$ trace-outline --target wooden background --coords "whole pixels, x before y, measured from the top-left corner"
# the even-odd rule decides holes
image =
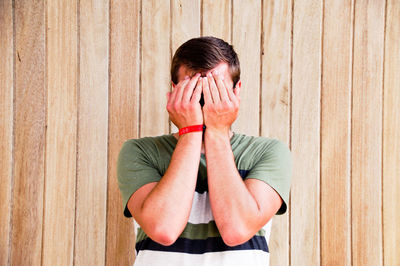
[[[281,139],[290,146],[294,159],[294,170],[289,211],[284,216],[275,216],[270,244],[272,265],[400,265],[400,40],[400,0],[254,0],[250,1],[176,0],[145,0],[139,1],[96,0],[44,1],[0,0],[0,135],[1,139],[0,162],[0,265],[132,265],[134,258],[134,236],[132,220],[123,217],[120,196],[116,178],[116,160],[122,144],[126,139],[173,132],[165,107],[167,92],[170,88],[169,66],[173,52],[183,42],[192,37],[203,35],[219,36],[233,44],[241,60],[243,88],[240,116],[234,127],[235,131]]]

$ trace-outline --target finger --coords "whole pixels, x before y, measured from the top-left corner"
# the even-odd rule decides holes
[[[212,104],[213,102],[213,101],[210,90],[208,82],[208,78],[204,77],[203,79],[202,77],[202,86],[204,97],[204,103],[207,104]]]
[[[212,98],[214,103],[216,103],[220,102],[220,98],[217,86],[211,73],[208,73],[207,76],[208,81],[209,85],[209,89],[211,93]]]
[[[241,86],[236,86],[235,91],[234,92],[237,99],[240,99],[240,96]],[[238,83],[240,82],[242,81],[238,81]]]
[[[224,82],[223,81],[223,77],[217,73],[215,72],[213,72],[213,76],[217,86],[219,93],[219,94],[221,101],[229,101],[229,97],[228,96],[226,87]]]
[[[199,78],[197,81],[196,86],[193,92],[192,97],[190,101],[193,103],[199,103],[200,99],[201,99],[202,85],[202,78]]]
[[[167,92],[167,102],[170,103],[168,102],[172,101],[175,96],[176,92],[176,88],[177,86],[173,84],[175,83],[171,82],[172,83],[172,87],[171,91]]]
[[[185,87],[183,92],[182,101],[184,101],[189,102],[191,97],[192,97],[194,89],[200,76],[200,73],[197,73],[196,75],[191,78],[189,82]]]
[[[230,101],[234,102],[234,103],[238,102],[238,97],[237,97],[235,93],[238,92],[236,91],[238,90],[236,86],[235,92],[234,94],[234,92],[233,88],[231,89],[227,89],[227,91]]]
[[[185,79],[178,83],[178,84],[175,88],[175,89],[172,93],[174,94],[172,95],[171,96],[171,101],[180,101],[182,98],[183,92],[185,87],[188,83],[190,81],[190,77],[188,76],[186,76]]]

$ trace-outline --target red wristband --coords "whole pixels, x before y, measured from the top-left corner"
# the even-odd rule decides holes
[[[180,136],[187,133],[192,132],[194,132],[203,131],[204,125],[194,125],[192,126],[184,127],[180,129],[179,130],[179,136]]]

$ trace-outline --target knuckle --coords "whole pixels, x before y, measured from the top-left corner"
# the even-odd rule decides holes
[[[185,110],[187,110],[189,108],[189,104],[185,102],[181,103],[181,108]]]
[[[168,103],[166,107],[169,112],[171,112],[173,108],[172,104],[170,103]]]
[[[180,109],[180,103],[176,102],[173,104],[173,109],[178,110]]]
[[[226,109],[231,109],[232,107],[232,103],[227,101],[223,101],[225,102],[222,102],[223,108]]]
[[[220,104],[219,104],[215,107],[215,111],[220,112],[224,110],[224,106]]]

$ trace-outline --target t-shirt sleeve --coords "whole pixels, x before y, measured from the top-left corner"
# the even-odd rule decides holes
[[[161,175],[155,166],[151,157],[149,154],[149,147],[147,147],[142,143],[137,140],[129,140],[124,142],[120,151],[117,163],[117,175],[119,188],[122,196],[124,215],[126,217],[132,217],[132,215],[128,209],[127,206],[128,201],[132,194],[138,190],[142,186],[152,182],[157,182],[161,180]]]
[[[251,178],[258,179],[265,182],[269,185],[279,194],[283,201],[282,205],[276,214],[280,215],[286,212],[289,199],[290,187],[292,172],[292,159],[291,152],[287,145],[278,139],[274,139],[274,141],[260,150],[261,155],[257,156],[259,158],[246,177],[246,179]]]

